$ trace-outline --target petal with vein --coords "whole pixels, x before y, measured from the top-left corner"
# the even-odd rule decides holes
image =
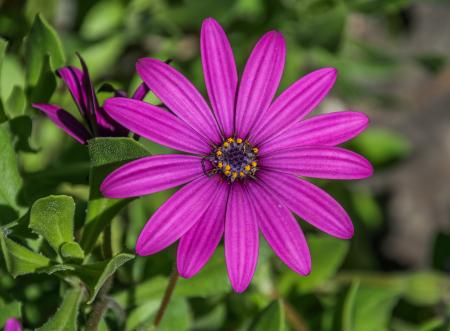
[[[345,210],[326,192],[314,185],[293,175],[271,171],[263,170],[258,170],[258,176],[265,185],[292,211],[309,223],[324,232],[341,239],[348,239],[353,236],[354,230],[352,222]]]
[[[57,73],[64,82],[69,90],[73,98],[77,105],[80,112],[83,116],[86,116],[87,104],[88,97],[86,91],[83,84],[84,74],[81,70],[77,68],[72,66],[67,66],[69,67],[64,67],[57,70]]]
[[[37,109],[42,111],[59,127],[79,142],[85,144],[91,136],[84,126],[73,116],[69,113],[58,106],[49,104],[37,104],[35,103],[31,105]]]
[[[146,157],[127,163],[108,175],[101,185],[100,190],[104,195],[110,198],[124,198],[140,196],[149,194],[175,187],[195,179],[203,174],[201,163],[201,158],[195,156],[170,154],[168,155],[159,155]]]
[[[282,34],[276,31],[272,31],[265,34],[258,42],[254,48],[245,66],[238,90],[235,120],[235,130],[236,135],[242,138],[246,138],[258,118],[264,114],[269,107],[278,87],[283,71],[285,61],[286,47]]]
[[[355,137],[359,134],[368,126],[369,120],[365,113],[345,111],[347,112],[338,112],[319,115],[297,123],[284,133],[269,141],[260,146],[260,156],[277,150],[312,145],[316,145],[335,146],[343,143]]]
[[[213,109],[223,133],[228,137],[233,136],[233,125],[235,97],[237,87],[238,77],[233,52],[227,37],[224,31],[216,20],[209,18],[203,21],[201,33],[201,54],[204,76],[209,98]]]
[[[160,251],[172,244],[187,232],[193,226],[197,223],[213,201],[221,184],[216,178],[210,178],[206,176],[201,177],[184,186],[167,200],[153,215],[149,220],[140,234],[136,246],[136,253],[142,256],[150,255]]]
[[[260,159],[260,165],[272,169],[293,174],[299,176],[328,179],[342,179],[346,180],[367,178],[373,174],[373,169],[369,161],[357,153],[339,147],[319,146],[309,146],[290,149],[286,149],[268,154]]]
[[[213,115],[206,102],[202,96],[189,80],[171,66],[157,59],[143,58],[138,61],[136,66],[138,74],[146,84],[161,101],[177,116],[196,131],[205,137],[210,141],[217,144],[222,140],[219,129]]]
[[[251,202],[245,189],[239,182],[235,182],[231,188],[227,209],[225,223],[225,255],[229,279],[234,290],[239,293],[244,291],[249,285],[254,274],[256,267],[258,258],[259,240],[258,227],[256,217]]]
[[[310,273],[311,269],[311,259],[309,249],[303,233],[298,223],[290,211],[270,192],[266,188],[255,183],[250,183],[253,185],[248,185],[248,190],[252,201],[254,205],[259,227],[268,243],[280,259],[290,268],[294,271],[302,275],[306,275]]]
[[[214,201],[200,219],[186,234],[181,237],[177,252],[177,267],[181,276],[185,278],[190,278],[200,271],[212,256],[222,237],[224,230],[225,215],[229,190],[229,185],[223,184],[218,191]]]
[[[211,149],[204,139],[177,117],[162,109],[153,105],[138,100],[122,98],[112,98],[105,101],[104,108],[113,119],[120,123],[131,131],[157,143],[178,150],[192,153],[209,154]]]
[[[335,83],[337,72],[335,68],[324,68],[315,71],[303,77],[289,87],[277,98],[257,124],[251,135],[252,142],[257,145],[284,132],[312,111],[324,98]]]

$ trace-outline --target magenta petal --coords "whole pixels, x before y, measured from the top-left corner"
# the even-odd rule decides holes
[[[246,138],[258,118],[264,114],[269,107],[278,87],[284,67],[286,48],[284,38],[280,32],[272,31],[265,34],[258,42],[252,52],[248,60],[244,70],[238,91],[236,110],[235,126],[236,135],[242,138]]]
[[[4,326],[4,331],[22,331],[23,329],[22,325],[21,325],[20,321],[14,318],[9,318],[6,322]]]
[[[324,98],[335,83],[337,72],[335,68],[324,68],[315,71],[303,77],[293,84],[277,98],[266,113],[257,124],[251,135],[252,142],[257,145],[284,132],[313,110]]]
[[[213,201],[218,190],[222,186],[216,178],[210,178],[206,176],[202,176],[183,187],[168,199],[153,215],[140,233],[136,246],[136,253],[142,256],[153,254],[167,247],[173,243],[186,233],[191,227],[195,225],[205,212]]]
[[[69,113],[58,106],[49,104],[37,104],[35,103],[31,105],[37,109],[43,112],[59,127],[79,142],[85,144],[87,140],[91,138],[91,136],[84,126],[73,116]]]
[[[165,146],[179,150],[192,153],[209,154],[211,149],[201,136],[197,134],[180,119],[166,111],[150,104],[137,100],[122,98],[112,98],[105,101],[104,108],[112,118],[134,132],[148,139]]]
[[[330,179],[359,179],[368,177],[373,174],[373,169],[370,163],[364,158],[358,154],[348,150],[339,147],[317,146],[308,146],[290,149],[286,149],[268,154],[264,157],[260,159],[260,165],[274,170],[291,173],[295,175],[308,177]]]
[[[277,150],[312,145],[318,145],[335,146],[343,143],[353,138],[362,132],[367,126],[369,122],[368,118],[364,113],[356,112],[336,112],[315,116],[309,119],[299,122],[282,134],[260,146],[260,156]]]
[[[257,222],[253,207],[247,193],[243,187],[239,182],[235,182],[232,186],[230,192],[226,215],[225,226],[225,254],[228,274],[232,286],[235,291],[239,293],[244,291],[249,285],[254,274],[257,265],[259,244],[259,238]]]
[[[143,100],[149,91],[149,89],[145,83],[141,83],[136,89],[132,97],[134,99],[139,100]]]
[[[161,101],[176,115],[196,131],[204,136],[214,143],[220,143],[222,139],[216,122],[206,102],[202,96],[189,80],[176,70],[169,65],[159,60],[148,58],[144,58],[139,60],[136,66],[138,73],[146,84]]]
[[[160,155],[145,157],[128,163],[117,169],[106,177],[101,185],[100,190],[106,197],[113,198],[124,198],[140,196],[157,192],[181,185],[203,175],[200,157],[185,155]]]
[[[64,67],[57,70],[57,73],[65,83],[78,107],[80,112],[84,116],[86,116],[87,103],[88,98],[86,94],[86,90],[83,84],[84,74],[81,70],[77,68],[72,66],[67,66],[69,67]]]
[[[306,275],[310,273],[311,269],[311,259],[309,249],[303,233],[298,223],[291,213],[271,192],[267,191],[264,187],[254,183],[250,183],[253,185],[248,185],[248,190],[252,201],[254,205],[259,227],[268,243],[281,260],[290,268],[294,271],[302,275]]]
[[[353,225],[348,215],[345,211],[330,195],[314,185],[293,175],[264,170],[258,170],[258,176],[267,187],[291,210],[309,223],[322,231],[338,238],[347,239],[352,237],[354,232]]]
[[[177,265],[178,271],[182,277],[189,278],[193,276],[202,269],[213,254],[221,239],[224,231],[225,214],[229,190],[229,186],[223,183],[218,191],[214,201],[194,226],[181,237],[178,248],[177,255]]]
[[[213,109],[216,115],[220,126],[226,137],[231,137],[233,134],[233,126],[235,97],[238,78],[236,66],[231,46],[225,33],[219,23],[211,18],[209,18],[203,21],[201,33],[201,53],[204,76],[209,98]]]

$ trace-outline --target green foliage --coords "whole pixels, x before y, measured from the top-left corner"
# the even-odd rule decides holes
[[[448,232],[433,233],[438,225],[419,227],[415,215],[410,215],[413,226],[429,235],[427,267],[417,271],[405,261],[397,261],[385,246],[387,234],[397,227],[391,216],[394,190],[378,186],[378,178],[414,158],[415,149],[406,130],[392,132],[378,123],[378,117],[389,116],[392,107],[402,108],[405,95],[391,89],[412,70],[414,81],[403,84],[404,90],[423,83],[417,76],[424,74],[431,93],[425,90],[421,99],[444,90],[448,56],[433,48],[405,46],[402,50],[389,48],[394,44],[418,39],[415,33],[425,22],[415,20],[429,4],[415,0],[312,0],[298,1],[230,0],[213,2],[208,0],[102,0],[82,1],[24,0],[0,2],[0,189],[0,329],[9,317],[19,318],[27,330],[87,330],[88,320],[104,305],[97,330],[218,331],[226,330],[393,331],[449,331],[450,302],[448,273],[450,241]],[[151,154],[174,153],[169,149],[136,137],[94,138],[84,147],[66,135],[30,104],[39,102],[59,105],[82,121],[69,92],[55,73],[58,68],[69,65],[79,66],[74,53],[79,52],[85,58],[96,90],[105,83],[131,93],[140,82],[135,69],[136,60],[143,57],[168,59],[206,95],[199,45],[201,21],[208,16],[216,18],[225,29],[232,45],[240,75],[253,46],[261,35],[272,29],[283,33],[287,46],[285,69],[278,93],[305,73],[319,67],[334,66],[339,70],[339,77],[331,96],[319,111],[374,109],[373,124],[361,135],[345,145],[370,159],[375,166],[376,176],[372,182],[318,181],[348,212],[355,226],[355,237],[347,241],[320,234],[305,222],[301,222],[312,256],[312,273],[304,278],[288,269],[261,238],[257,271],[249,289],[241,294],[233,294],[227,275],[223,242],[202,270],[190,279],[179,278],[159,327],[154,327],[154,320],[169,282],[169,275],[176,261],[176,245],[152,256],[139,257],[132,254],[140,231],[155,212],[175,191],[169,190],[137,199],[108,199],[98,190],[105,177],[123,164]],[[110,90],[99,93],[99,104],[113,95]],[[160,100],[150,92],[145,101],[160,105]],[[442,14],[448,10],[446,1],[434,1],[434,6],[442,6]],[[430,202],[434,215],[446,214]],[[416,250],[420,243],[411,242],[410,250]],[[418,97],[406,95],[412,105]],[[445,189],[436,193],[445,201]],[[411,115],[398,109],[396,115]]]
[[[250,329],[252,331],[285,331],[285,316],[283,304],[281,300],[277,300],[269,304],[256,318],[253,324]]]
[[[53,249],[58,253],[62,244],[73,240],[73,220],[75,209],[75,204],[73,198],[66,196],[50,196],[38,200],[32,205],[30,216],[30,228],[39,235],[43,236]]]
[[[60,306],[56,312],[44,325],[37,329],[39,331],[52,331],[56,330],[67,331],[74,331],[78,330],[77,316],[83,293],[83,291],[80,287],[79,289],[73,289],[67,290],[63,298],[63,300]]]

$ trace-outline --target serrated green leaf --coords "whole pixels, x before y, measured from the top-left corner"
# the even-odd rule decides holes
[[[6,111],[9,116],[9,118],[14,118],[19,116],[24,115],[26,107],[27,102],[25,93],[23,89],[19,86],[14,86],[13,90],[6,103],[5,107]]]
[[[75,204],[72,197],[60,195],[62,196],[50,196],[37,200],[32,206],[30,214],[30,222],[29,227],[35,232],[45,238],[45,239],[57,254],[59,252],[61,244],[73,241],[73,219],[75,211]]]
[[[122,253],[115,256],[109,260],[96,263],[79,266],[77,266],[75,272],[80,278],[86,284],[89,289],[90,295],[89,294],[88,304],[92,303],[96,297],[99,291],[107,280],[124,264],[134,258],[134,255],[130,254]]]
[[[123,21],[124,8],[120,1],[100,1],[91,8],[85,17],[82,25],[80,29],[80,32],[83,37],[87,39],[94,39],[103,37],[112,33]]]
[[[83,292],[81,288],[68,290],[64,295],[63,300],[60,306],[57,311],[44,325],[37,329],[37,331],[77,331],[77,320],[78,312],[82,297]]]
[[[3,326],[7,320],[11,318],[15,318],[20,319],[21,317],[21,309],[22,305],[19,301],[15,301],[8,303],[3,303],[1,299],[0,302],[0,326]]]
[[[35,86],[40,78],[45,62],[45,56],[48,54],[50,58],[50,62],[52,70],[56,70],[63,65],[65,60],[64,53],[61,42],[56,32],[45,19],[44,17],[38,14],[35,18],[30,31],[25,41],[25,54],[27,78],[28,84],[31,86]]]
[[[5,224],[16,219],[25,212],[25,208],[21,206],[21,197],[22,199],[21,191],[23,182],[19,172],[16,158],[16,154],[13,148],[13,141],[8,127],[8,123],[0,124],[0,184],[0,206],[2,206],[2,211],[0,215],[0,224]]]
[[[275,300],[268,305],[261,313],[257,315],[251,326],[249,330],[252,331],[281,331],[285,330],[285,317],[284,308],[283,304],[281,300]]]
[[[92,250],[99,236],[105,227],[110,224],[115,215],[126,205],[133,199],[105,199],[99,191],[100,184],[108,174],[121,165],[127,162],[146,156],[150,155],[147,149],[131,138],[95,138],[88,142],[89,153],[91,160],[90,189],[90,194],[85,227],[81,241],[81,246],[87,254]]]
[[[43,268],[50,266],[50,260],[44,256],[34,252],[10,239],[5,236],[4,232],[0,229],[0,241],[2,249],[8,272],[15,278],[16,276],[37,272]]]

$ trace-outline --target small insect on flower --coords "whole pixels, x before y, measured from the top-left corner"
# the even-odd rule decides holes
[[[250,283],[257,265],[260,231],[279,258],[294,271],[302,275],[310,274],[311,267],[310,253],[303,233],[292,213],[332,236],[345,239],[353,237],[353,224],[344,209],[327,193],[298,176],[306,177],[336,179],[358,179],[370,176],[373,170],[369,162],[358,154],[336,146],[358,135],[369,124],[365,114],[354,112],[337,112],[304,119],[322,101],[334,84],[337,73],[334,68],[319,69],[298,80],[273,101],[284,68],[286,47],[282,34],[276,31],[267,32],[256,44],[245,67],[239,85],[234,56],[225,32],[215,20],[208,18],[203,23],[201,33],[201,55],[206,86],[212,109],[194,86],[179,72],[159,60],[148,58],[140,59],[137,64],[137,70],[142,79],[170,111],[140,101],[123,98],[114,98],[107,100],[104,107],[111,117],[132,131],[155,142],[189,154],[158,155],[143,158],[126,164],[109,175],[100,186],[105,197],[122,198],[144,195],[186,184],[162,205],[149,220],[138,238],[136,250],[139,255],[150,255],[162,250],[178,240],[177,265],[180,275],[187,278],[193,276],[205,265],[224,236],[225,255],[229,279],[236,293],[244,291]]]
[[[22,331],[23,329],[22,325],[21,325],[20,321],[14,318],[9,318],[6,322],[4,326],[4,331]]]
[[[124,127],[109,116],[99,104],[97,98],[89,73],[87,66],[82,57],[77,54],[81,64],[82,70],[72,66],[64,67],[57,70],[57,74],[64,82],[68,88],[77,107],[84,123],[79,122],[75,117],[68,112],[57,105],[34,103],[33,107],[43,112],[59,127],[79,142],[84,145],[89,139],[100,136],[110,137],[119,136],[127,136],[129,131]],[[133,95],[133,99],[142,100],[146,95],[148,91],[148,87],[142,82]],[[113,90],[117,96],[126,96],[126,92]]]

